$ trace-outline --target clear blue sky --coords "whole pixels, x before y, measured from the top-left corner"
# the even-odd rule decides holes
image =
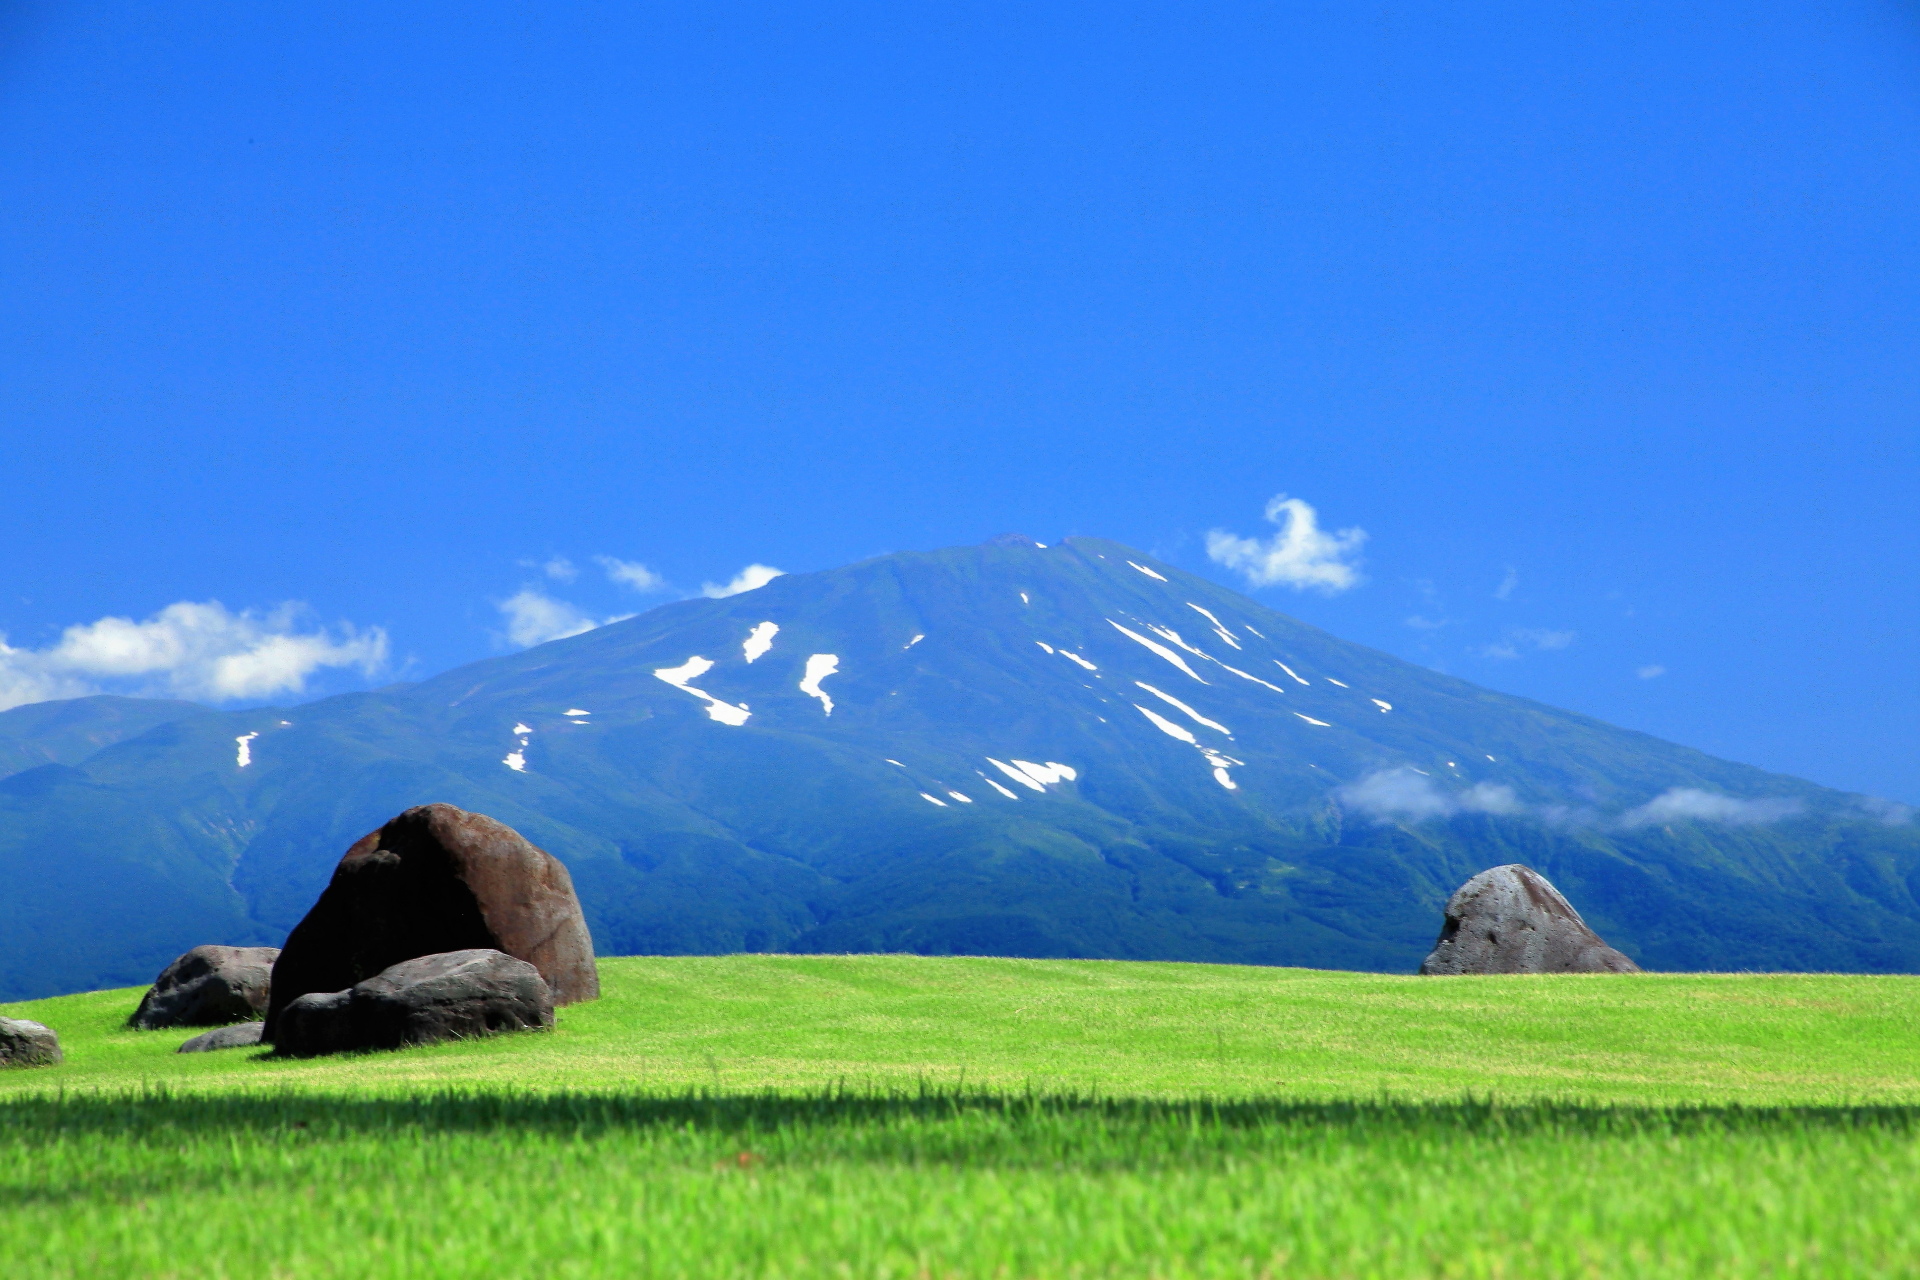
[[[0,463],[8,516],[0,557],[0,702],[94,688],[303,697],[435,672],[574,621],[631,612],[763,563],[794,571],[1013,531],[1113,536],[1230,583],[1245,579],[1207,556],[1207,531],[1270,537],[1261,510],[1279,492],[1311,503],[1324,529],[1364,528],[1345,589],[1257,588],[1260,600],[1349,637],[1463,676],[1752,763],[1915,803],[1920,785],[1920,15],[1899,3],[1481,4],[900,5],[18,5],[0,11]],[[666,584],[646,594],[610,580],[597,556],[645,565]]]

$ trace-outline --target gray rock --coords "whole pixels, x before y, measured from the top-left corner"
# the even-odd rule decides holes
[[[224,1049],[256,1046],[260,1044],[264,1024],[261,1020],[224,1026],[189,1039],[178,1048],[178,1053],[191,1053],[206,1052]]]
[[[1447,902],[1442,933],[1418,971],[1424,975],[1580,973],[1635,973],[1641,970],[1632,960],[1603,941],[1545,878],[1524,865],[1508,863],[1473,876]]]
[[[0,1017],[0,1067],[22,1067],[54,1065],[64,1061],[56,1032],[42,1024],[29,1020]]]
[[[275,1046],[282,1055],[308,1057],[353,1050],[398,1048],[553,1025],[553,1001],[547,984],[534,965],[491,949],[475,948],[414,958],[395,965],[343,992],[303,994],[282,1009]]]
[[[259,1019],[269,1003],[271,971],[280,951],[276,948],[203,945],[184,953],[164,969],[129,1020],[129,1025],[143,1030],[182,1026],[216,1026]]]
[[[340,860],[326,889],[289,936],[274,971],[265,1038],[277,1044],[280,1011],[302,995],[345,990],[413,957],[489,948],[535,965],[557,1006],[597,997],[599,988],[592,941],[566,867],[499,821],[445,804],[430,804],[407,810],[354,844]]]

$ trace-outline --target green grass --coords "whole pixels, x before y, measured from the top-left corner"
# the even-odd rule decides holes
[[[186,1033],[121,1030],[138,991],[97,993],[1,1007],[59,1028],[70,1059],[62,1068],[0,1072],[0,1273],[12,1276],[1461,1276],[1909,1276],[1920,1269],[1920,978],[1757,975],[1436,979],[1213,966],[888,957],[607,959],[602,1001],[562,1010],[556,1032],[295,1064],[247,1053],[174,1055]]]

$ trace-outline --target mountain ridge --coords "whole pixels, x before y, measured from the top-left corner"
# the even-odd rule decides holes
[[[1855,798],[1463,681],[1345,641],[1118,543],[1078,537],[1050,547],[1006,535],[980,547],[893,553],[722,599],[675,601],[614,625],[407,684],[285,708],[186,712],[84,755],[0,778],[0,875],[29,891],[0,915],[0,999],[106,978],[135,982],[195,941],[275,941],[303,912],[346,844],[410,804],[441,799],[497,816],[569,862],[602,951],[883,950],[1200,959],[1410,970],[1432,941],[1447,891],[1497,861],[1528,861],[1560,884],[1604,937],[1650,967],[1920,969],[1920,832],[1876,818]],[[160,922],[103,950],[63,936],[122,920],[114,877],[161,902]],[[62,879],[32,853],[49,841],[77,851],[94,889]],[[66,957],[43,964],[6,939],[31,936]]]

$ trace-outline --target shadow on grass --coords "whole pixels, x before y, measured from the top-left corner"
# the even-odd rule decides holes
[[[1058,1092],[989,1092],[930,1087],[907,1091],[836,1088],[807,1093],[739,1093],[702,1089],[673,1094],[452,1089],[392,1094],[296,1089],[234,1094],[196,1094],[151,1087],[117,1092],[26,1095],[0,1101],[0,1143],[93,1135],[137,1140],[171,1135],[293,1131],[332,1136],[514,1131],[573,1136],[667,1131],[731,1136],[949,1127],[1048,1130],[1183,1132],[1194,1138],[1256,1132],[1379,1140],[1539,1135],[1604,1137],[1865,1130],[1902,1135],[1920,1131],[1920,1105],[1745,1106],[1741,1105],[1637,1105],[1605,1103],[1396,1100],[1313,1101],[1274,1097],[1243,1099],[1165,1099]]]

